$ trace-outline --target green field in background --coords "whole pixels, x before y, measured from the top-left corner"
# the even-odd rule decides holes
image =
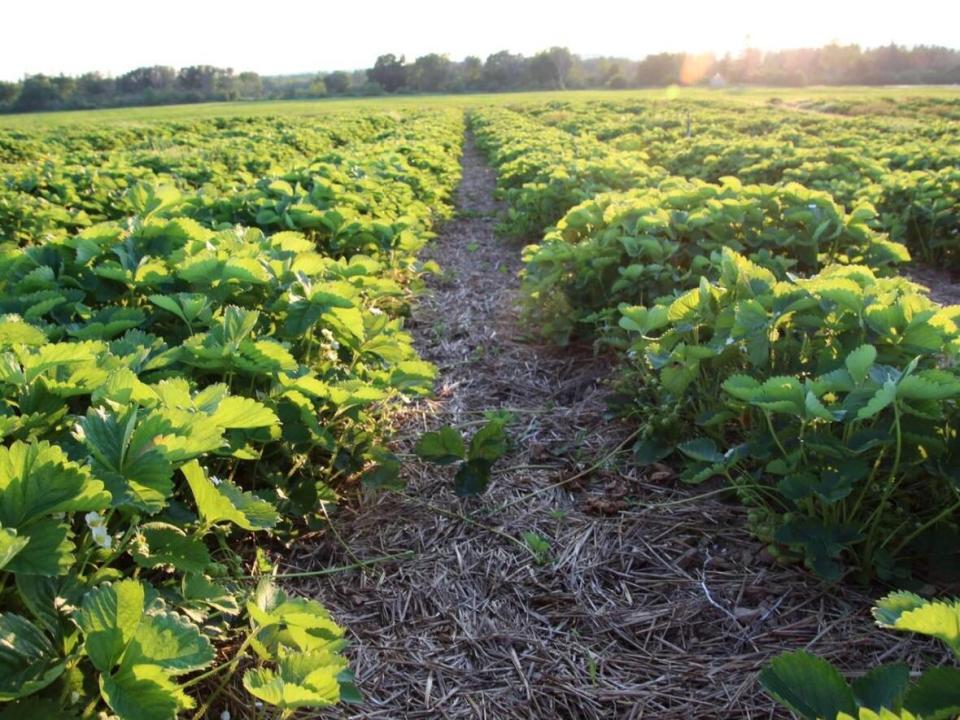
[[[70,124],[137,122],[160,120],[191,120],[215,117],[281,115],[306,116],[361,109],[419,108],[443,106],[467,107],[533,101],[557,100],[692,99],[705,98],[762,103],[777,97],[791,103],[805,99],[821,100],[825,99],[877,101],[881,114],[885,100],[892,108],[895,102],[915,97],[941,96],[953,99],[960,98],[960,86],[901,86],[861,87],[821,86],[804,88],[735,88],[715,89],[678,87],[632,90],[540,91],[534,92],[412,96],[384,96],[365,98],[339,98],[302,100],[229,102],[5,115],[0,115],[0,127],[15,128],[32,128]]]

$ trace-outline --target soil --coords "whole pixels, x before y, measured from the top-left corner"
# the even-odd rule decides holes
[[[759,688],[756,675],[765,662],[783,650],[807,649],[860,673],[877,661],[904,658],[917,668],[927,645],[874,628],[868,609],[880,591],[825,587],[801,568],[778,566],[748,532],[744,511],[720,487],[683,487],[667,466],[636,466],[629,453],[631,428],[604,416],[610,361],[584,348],[554,348],[536,341],[523,321],[519,298],[520,246],[495,236],[496,215],[503,210],[494,199],[495,176],[467,136],[456,218],[444,225],[429,254],[445,269],[415,309],[411,328],[421,354],[440,368],[434,398],[413,403],[403,413],[395,450],[404,458],[405,490],[370,494],[337,510],[332,531],[317,544],[299,548],[287,572],[326,568],[405,552],[403,558],[297,582],[293,589],[321,601],[349,631],[351,666],[366,700],[360,705],[334,707],[318,716],[333,718],[678,718],[787,718]],[[420,433],[451,424],[469,434],[494,410],[511,411],[513,450],[497,464],[488,492],[477,498],[456,498],[450,468],[422,465],[411,454]],[[550,549],[537,555],[522,538],[531,531],[546,541]]]
[[[931,299],[943,305],[960,305],[960,286],[957,282],[956,274],[937,268],[917,264],[913,264],[908,269],[906,273],[911,280],[929,289]]]

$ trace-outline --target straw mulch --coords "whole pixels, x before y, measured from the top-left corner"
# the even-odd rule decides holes
[[[299,582],[291,588],[323,602],[349,630],[351,663],[366,699],[362,705],[339,707],[318,716],[361,718],[786,718],[759,689],[755,676],[765,661],[782,650],[808,648],[856,673],[883,659],[907,658],[916,667],[933,646],[874,629],[868,611],[875,592],[822,587],[803,570],[778,567],[746,531],[743,509],[719,494],[697,499],[717,486],[690,489],[678,484],[667,467],[635,467],[628,454],[630,429],[604,417],[604,380],[610,373],[609,359],[579,350],[547,348],[527,339],[516,308],[519,249],[494,236],[494,175],[468,141],[460,197],[461,216],[447,224],[431,252],[447,271],[416,309],[414,330],[422,353],[441,368],[435,399],[410,405],[398,429],[397,452],[409,453],[420,432],[453,423],[471,432],[486,410],[507,408],[515,412],[514,451],[500,462],[491,488],[480,498],[461,500],[453,496],[451,471],[407,461],[405,492],[369,495],[338,509],[333,527],[316,545],[295,547],[285,571],[324,568],[406,551],[407,558]],[[549,541],[549,552],[538,558],[522,542],[524,532],[535,532]]]

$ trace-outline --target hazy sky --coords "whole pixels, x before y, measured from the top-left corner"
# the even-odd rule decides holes
[[[552,45],[565,45],[581,55],[615,55],[637,58],[656,51],[739,51],[747,43],[765,49],[819,45],[836,40],[870,46],[890,43],[960,46],[960,0],[790,0],[659,0],[652,2],[641,0],[473,0],[469,3],[450,0],[274,0],[159,0],[11,0],[0,7],[0,79],[15,80],[28,73],[73,74],[94,70],[116,75],[138,66],[209,64],[272,74],[369,67],[380,53],[391,52],[412,57],[430,52],[448,53],[454,60],[470,54],[484,56],[502,49],[529,54]]]

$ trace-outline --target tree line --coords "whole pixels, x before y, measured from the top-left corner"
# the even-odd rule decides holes
[[[673,53],[651,54],[640,60],[611,57],[584,58],[563,47],[554,47],[531,56],[501,51],[482,59],[473,55],[458,62],[435,52],[408,61],[403,55],[382,54],[371,69],[282,76],[268,76],[205,65],[177,69],[165,66],[141,67],[114,78],[93,72],[77,76],[32,74],[17,82],[0,82],[0,113],[239,100],[311,98],[409,93],[503,92],[544,89],[614,89],[684,85],[755,85],[778,86],[832,85],[933,84],[960,84],[960,50],[934,46],[903,47],[894,44],[866,49],[853,45],[832,44],[824,47],[766,52],[750,48],[736,55]]]

